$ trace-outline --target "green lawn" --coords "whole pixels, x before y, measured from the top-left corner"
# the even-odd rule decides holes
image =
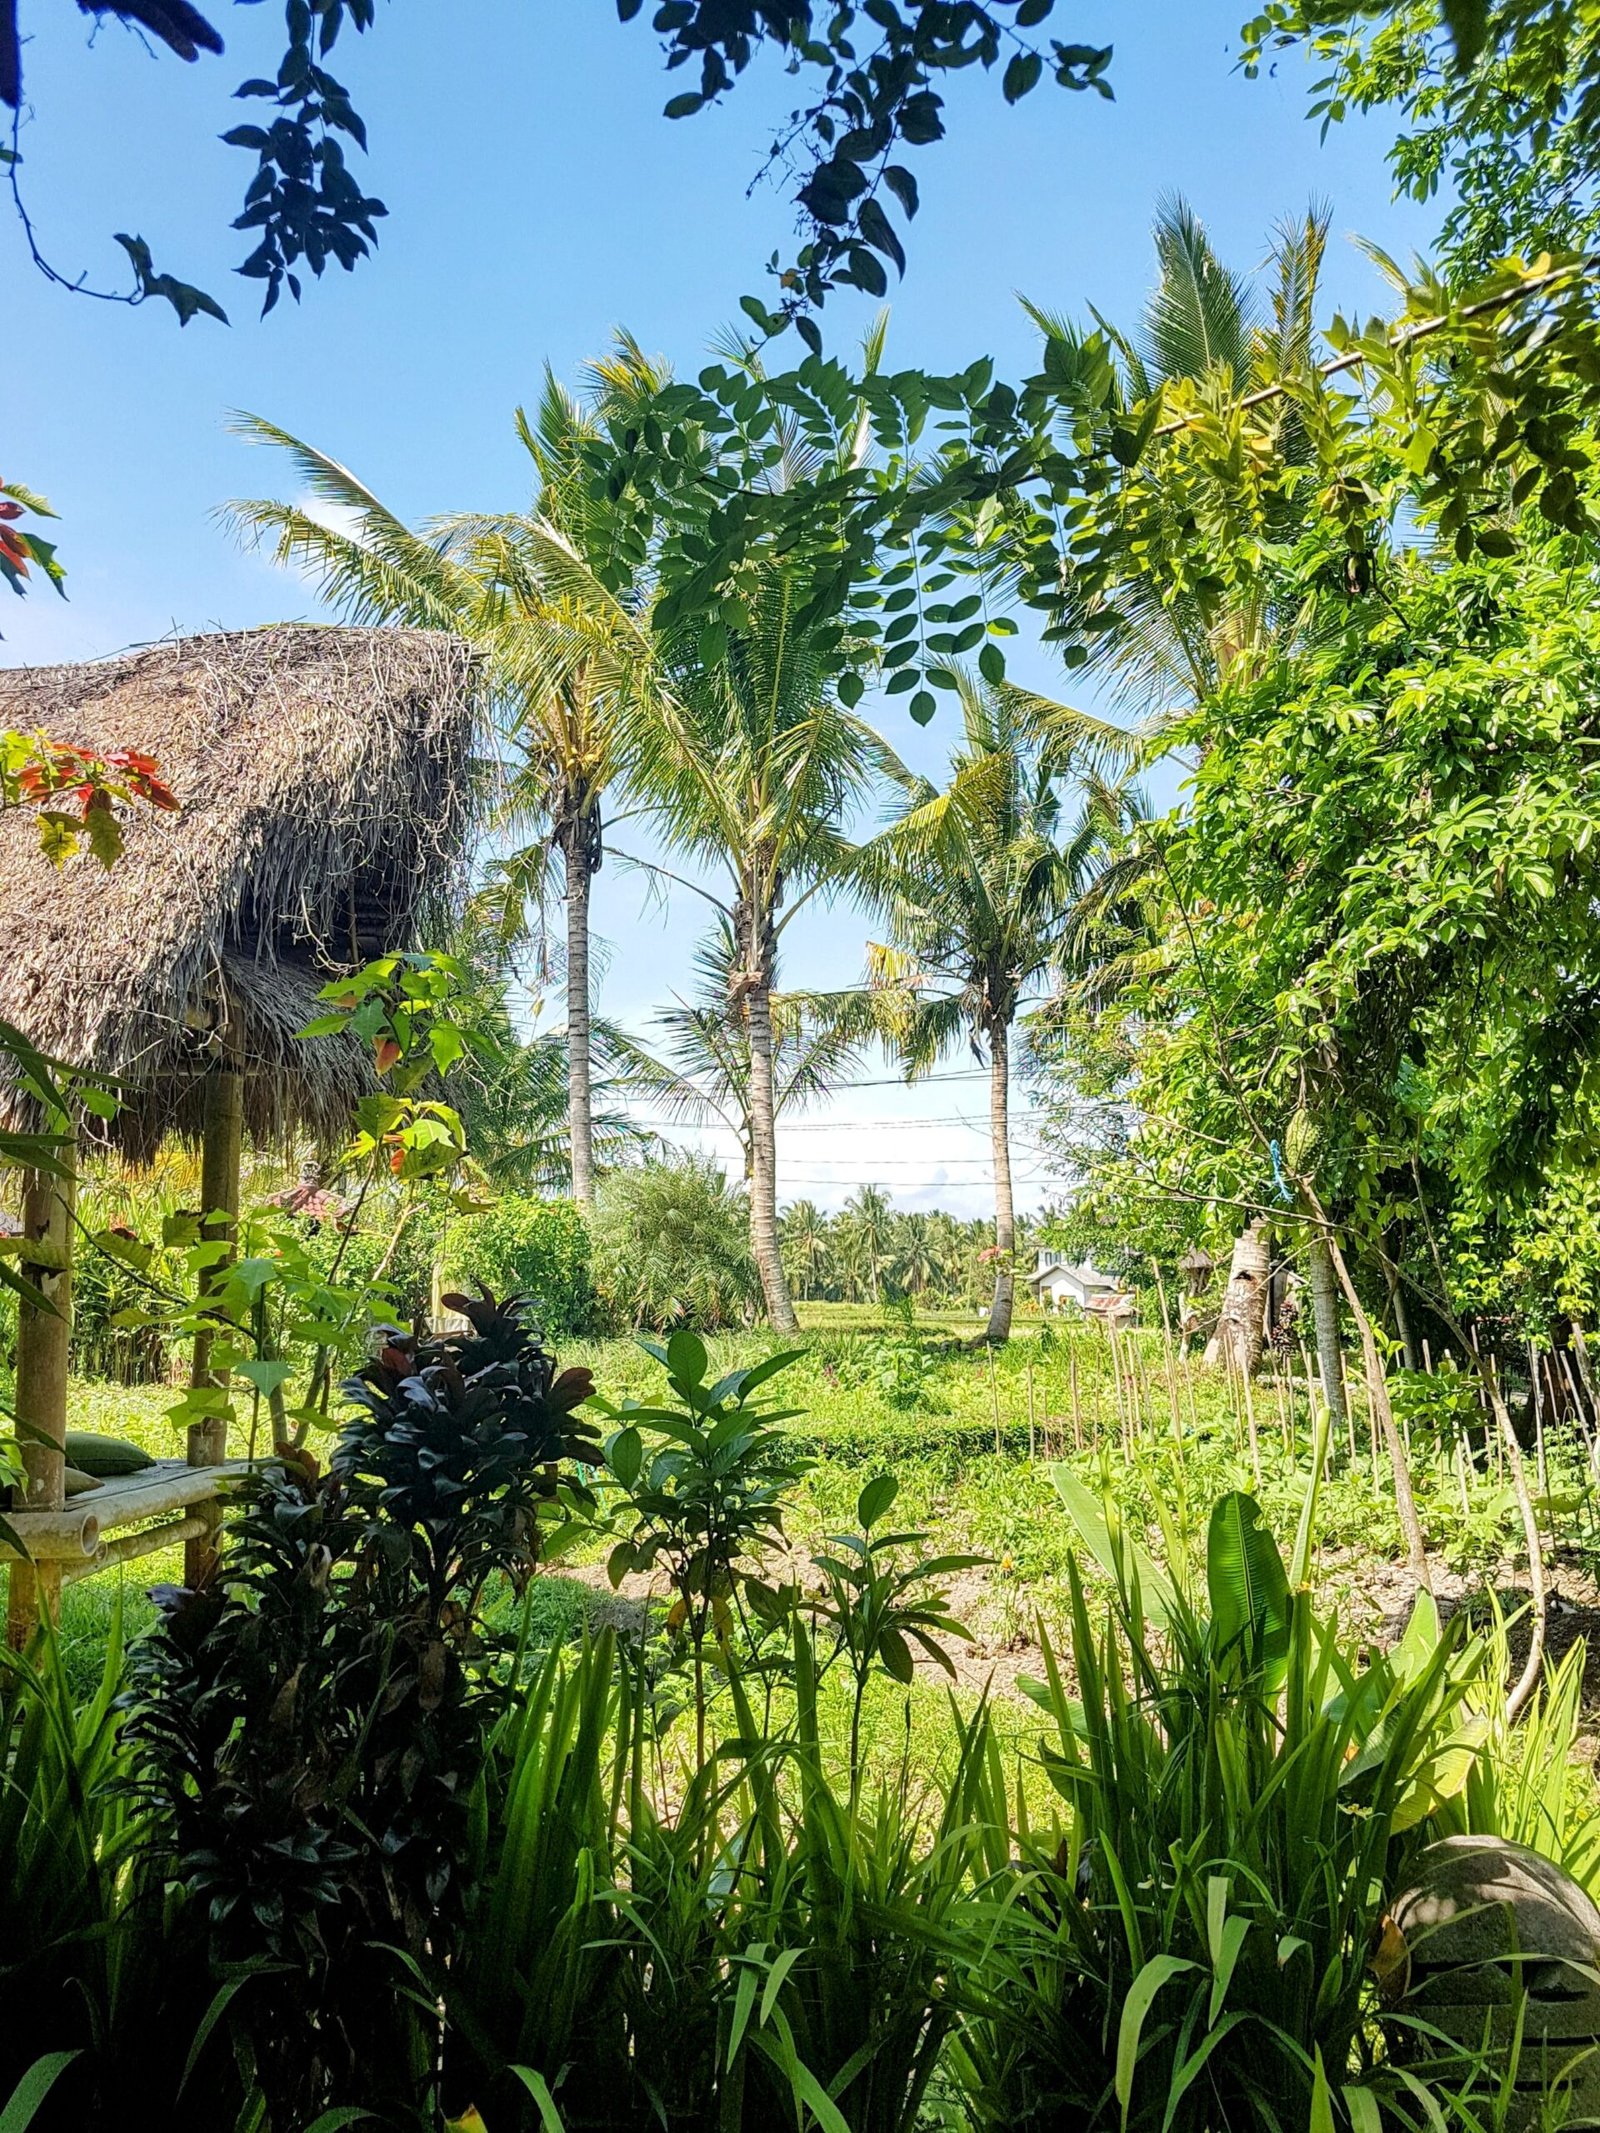
[[[987,1570],[964,1581],[959,1600],[977,1639],[963,1679],[975,1680],[989,1661],[1008,1683],[1043,1621],[1060,1624],[1072,1534],[1047,1470],[1060,1457],[1094,1482],[1102,1478],[1156,1545],[1198,1545],[1211,1501],[1225,1488],[1252,1484],[1246,1421],[1218,1380],[1195,1364],[1169,1369],[1160,1331],[1144,1330],[1113,1348],[1099,1327],[1023,1324],[1016,1340],[997,1356],[962,1344],[967,1321],[924,1319],[913,1342],[900,1322],[855,1306],[806,1306],[801,1358],[773,1385],[813,1461],[789,1523],[800,1556],[824,1534],[851,1522],[858,1490],[871,1475],[891,1470],[901,1482],[896,1520],[926,1528],[939,1546],[979,1550],[994,1559]],[[1335,1596],[1360,1604],[1373,1567],[1400,1555],[1400,1538],[1387,1473],[1374,1471],[1363,1426],[1354,1447],[1336,1446],[1320,1522],[1323,1578]],[[1255,1389],[1262,1500],[1274,1528],[1287,1540],[1303,1502],[1309,1452],[1303,1385],[1285,1390],[1270,1376]],[[1419,1491],[1430,1534],[1463,1559],[1492,1564],[1513,1527],[1493,1477],[1472,1477],[1464,1517],[1459,1475],[1444,1461],[1419,1459]],[[72,1423],[129,1437],[166,1457],[180,1449],[166,1389],[75,1383]],[[560,1360],[588,1364],[609,1400],[656,1394],[660,1366],[633,1340],[575,1342]],[[117,1583],[136,1622],[146,1587],[176,1574],[176,1562],[154,1557],[70,1592],[64,1627],[92,1638]],[[772,1354],[780,1343],[762,1331],[710,1340],[717,1370]],[[576,1558],[579,1575],[591,1576],[607,1545],[599,1540]],[[240,1424],[231,1450],[247,1449],[248,1425]]]

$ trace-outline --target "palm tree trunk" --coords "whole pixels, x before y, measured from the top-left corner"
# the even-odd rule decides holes
[[[995,1244],[998,1255],[994,1290],[985,1337],[992,1345],[1008,1341],[1013,1316],[1015,1224],[1009,1136],[1009,1030],[999,1023],[989,1033],[991,1062],[990,1085],[991,1137],[995,1184]]]
[[[749,976],[745,1000],[750,1042],[750,1228],[752,1251],[761,1280],[769,1321],[779,1333],[797,1333],[800,1328],[783,1269],[777,1230],[774,1065],[768,959],[754,943],[745,963]]]
[[[1319,1228],[1311,1229],[1308,1239],[1308,1272],[1320,1376],[1335,1442],[1342,1441],[1348,1429],[1348,1401],[1340,1344],[1340,1300],[1338,1284],[1327,1242]]]
[[[1269,1230],[1259,1217],[1241,1231],[1234,1244],[1228,1281],[1215,1331],[1205,1351],[1204,1361],[1209,1365],[1220,1363],[1227,1369],[1237,1369],[1243,1376],[1253,1377],[1259,1365],[1264,1343],[1270,1257]]]
[[[594,1194],[590,985],[589,981],[590,903],[593,866],[580,821],[564,843],[567,932],[566,987],[569,1094],[568,1107],[573,1198],[586,1213],[593,1210]]]

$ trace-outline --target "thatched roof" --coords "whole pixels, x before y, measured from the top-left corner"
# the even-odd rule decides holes
[[[123,1078],[123,1105],[112,1135],[135,1158],[151,1154],[166,1133],[198,1134],[203,1070],[225,1040],[245,1063],[247,1128],[258,1143],[283,1145],[302,1133],[327,1144],[347,1134],[351,1101],[372,1083],[364,1050],[346,1040],[297,1042],[317,989],[334,971],[411,941],[459,884],[473,706],[473,665],[468,647],[442,634],[382,629],[288,626],[178,640],[95,664],[0,670],[0,728],[39,729],[100,752],[127,746],[155,756],[183,811],[129,810],[125,853],[110,873],[83,855],[58,872],[38,852],[36,827],[24,811],[0,817],[0,1013],[56,1058]]]

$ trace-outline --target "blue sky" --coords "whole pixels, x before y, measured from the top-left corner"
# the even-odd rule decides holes
[[[277,464],[227,433],[229,409],[258,411],[342,459],[402,515],[519,505],[527,490],[511,414],[536,395],[544,361],[572,380],[618,325],[689,371],[792,232],[791,209],[770,187],[746,192],[793,87],[768,63],[720,109],[674,124],[659,116],[668,89],[645,17],[621,27],[610,0],[392,0],[372,36],[341,41],[335,59],[371,131],[366,179],[391,209],[376,256],[258,322],[254,290],[230,272],[246,246],[227,227],[250,170],[215,137],[248,114],[228,94],[244,74],[274,70],[281,12],[215,4],[229,55],[188,68],[111,27],[92,36],[74,9],[24,0],[27,82],[34,115],[22,135],[28,198],[45,252],[64,273],[115,282],[119,228],[145,235],[159,264],[217,293],[234,322],[177,328],[164,305],[131,311],[52,290],[31,266],[15,220],[0,214],[7,383],[0,472],[44,491],[60,513],[70,601],[42,595],[0,609],[5,664],[90,658],[166,634],[316,614],[309,589],[234,545],[215,517],[227,497],[283,492]],[[1304,115],[1308,73],[1295,61],[1252,83],[1235,70],[1238,0],[1081,0],[1061,34],[1115,45],[1115,103],[1041,88],[1011,111],[992,82],[953,81],[951,139],[914,157],[922,192],[905,282],[892,293],[891,362],[952,369],[988,353],[1004,376],[1031,368],[1032,332],[1014,297],[1131,319],[1152,276],[1148,226],[1159,195],[1181,189],[1232,264],[1258,263],[1273,222],[1325,197],[1334,209],[1328,304],[1364,312],[1382,307],[1380,279],[1350,240],[1359,234],[1402,256],[1427,244],[1437,216],[1391,198],[1382,121],[1337,128],[1324,145]],[[869,1180],[905,1203],[985,1211],[984,1084],[961,1058],[937,1087],[856,1089],[785,1133],[780,1190],[834,1204]],[[662,911],[621,868],[599,880],[596,922],[609,943],[602,1009],[638,1028],[688,971],[703,907],[685,895]],[[864,922],[846,908],[806,917],[788,937],[792,983],[837,984],[860,969]],[[877,708],[888,736],[915,765],[936,774],[949,741],[947,712],[920,734],[893,701]],[[849,298],[828,305],[829,341],[848,346],[876,307]],[[1052,1189],[1023,1124],[1020,1199],[1034,1205]],[[1036,650],[1027,679],[1067,695],[1068,681]]]

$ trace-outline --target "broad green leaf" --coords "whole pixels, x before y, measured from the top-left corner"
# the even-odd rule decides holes
[[[859,1524],[865,1529],[870,1529],[890,1508],[898,1493],[898,1483],[894,1475],[884,1474],[871,1479],[862,1490],[858,1499],[857,1516]]]
[[[1279,1552],[1255,1499],[1241,1490],[1222,1495],[1212,1509],[1207,1538],[1207,1580],[1213,1647],[1219,1654],[1238,1647],[1251,1667],[1261,1667],[1271,1681],[1287,1659],[1290,1616],[1289,1587]]]

